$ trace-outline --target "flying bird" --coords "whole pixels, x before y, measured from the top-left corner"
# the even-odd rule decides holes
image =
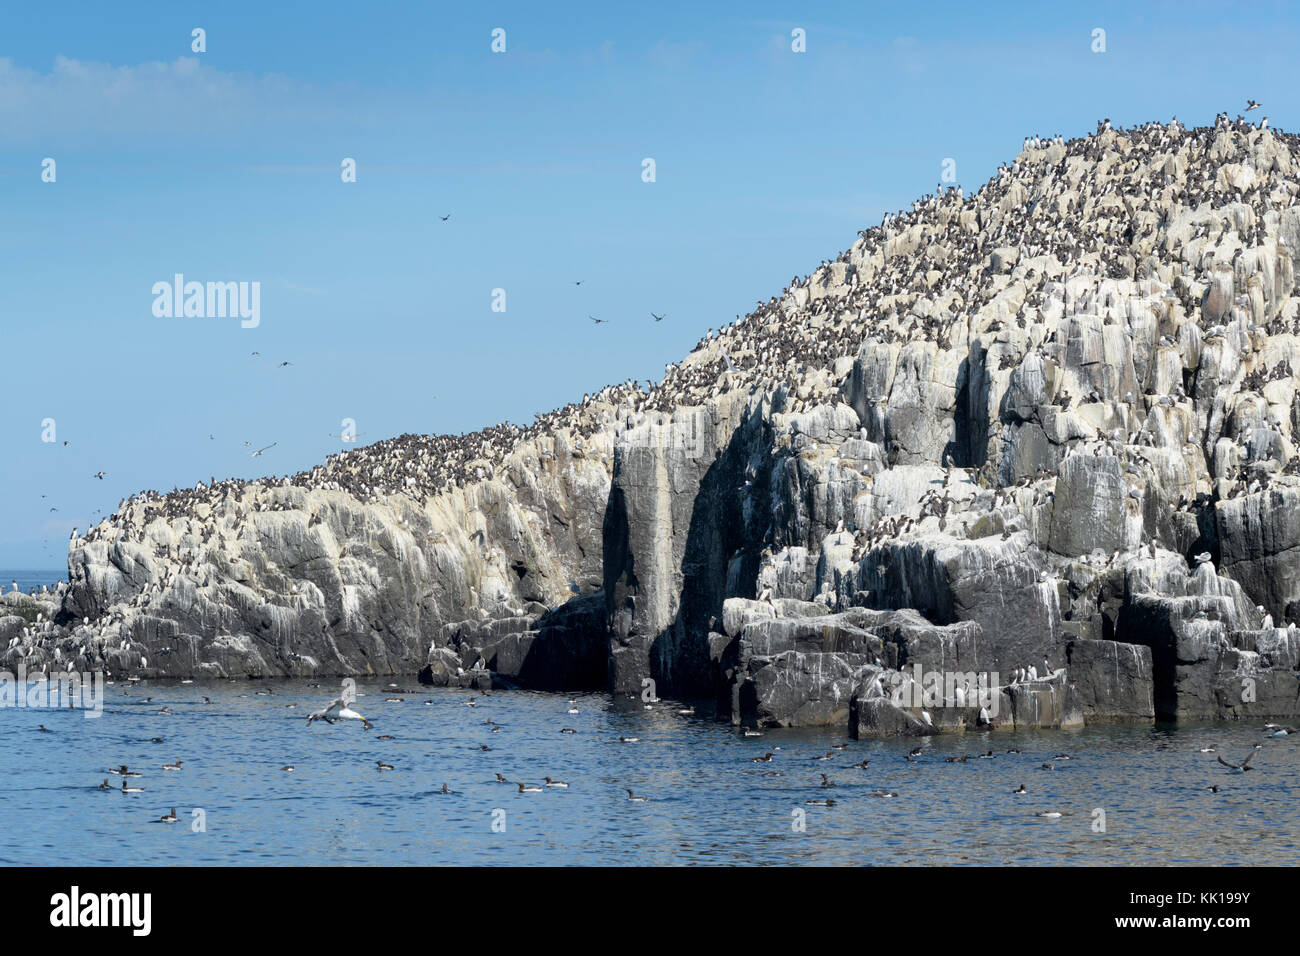
[[[650,313],[656,322],[661,322],[667,315],[660,315],[652,312]]]
[[[449,220],[451,214],[447,214],[440,217],[439,217],[441,221],[445,221],[444,222]]]
[[[93,475],[92,477],[102,480],[107,474],[101,470]]]
[[[609,320],[603,320],[589,314],[589,317],[594,323],[599,324],[607,324]]]
[[[272,442],[271,444],[262,448],[256,450],[251,453],[251,457],[259,457],[266,451],[276,446],[279,442]]]
[[[316,720],[322,720],[332,725],[336,719],[356,719],[361,721],[365,730],[372,729],[373,724],[349,706],[348,700],[343,695],[335,698],[324,708],[307,716],[307,724],[309,725]],[[339,713],[335,716],[329,716],[336,707]]]
[[[1256,744],[1248,755],[1238,764],[1226,760],[1220,755],[1216,755],[1219,763],[1229,768],[1228,773],[1242,773],[1254,769],[1249,764],[1262,745]]]
[[[1252,99],[1248,99],[1246,109],[1245,111],[1248,112],[1259,108],[1261,105]]]

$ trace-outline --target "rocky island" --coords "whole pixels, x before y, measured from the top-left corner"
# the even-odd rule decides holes
[[[863,232],[849,248],[729,325],[710,332],[655,385],[614,384],[522,427],[507,424],[460,436],[405,435],[333,456],[311,471],[278,479],[213,481],[124,499],[113,515],[70,542],[67,585],[36,597],[6,594],[0,607],[2,667],[146,677],[417,675],[424,683],[658,694],[714,703],[720,719],[767,726],[837,726],[856,736],[944,733],[970,727],[1065,727],[1094,722],[1292,717],[1300,713],[1300,467],[1296,430],[1300,423],[1300,295],[1292,250],[1300,248],[1300,139],[1222,115],[1211,128],[1154,123],[1066,140],[1033,138],[973,196],[947,187]],[[928,698],[915,692],[929,674],[954,675]]]

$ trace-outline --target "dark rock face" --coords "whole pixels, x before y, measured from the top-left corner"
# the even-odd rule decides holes
[[[742,509],[742,488],[756,441],[763,431],[762,419],[733,392],[730,403],[680,411],[668,425],[644,425],[628,432],[615,449],[613,483],[604,522],[604,582],[610,626],[609,679],[613,692],[640,695],[648,679],[659,693],[701,697],[710,694],[708,636],[711,621],[719,617],[733,565],[744,566],[746,548],[753,544]]]
[[[456,460],[455,480],[430,483],[441,459],[411,435],[359,450],[281,483],[226,484],[135,497],[69,549],[70,583],[40,620],[0,613],[5,661],[106,667],[118,674],[222,676],[412,673],[435,685],[588,688],[715,700],[722,719],[773,726],[840,725],[861,736],[1075,725],[1089,721],[1297,716],[1300,606],[1300,369],[1291,366],[1300,308],[1292,250],[1300,246],[1300,148],[1288,135],[1223,121],[1209,130],[1155,125],[1064,142],[1034,141],[975,196],[928,196],[699,346],[647,391],[630,382],[543,417],[544,426],[437,439]]]
[[[1102,640],[1076,639],[1067,644],[1067,669],[1086,723],[1114,722],[1155,718],[1152,654],[1149,647]]]

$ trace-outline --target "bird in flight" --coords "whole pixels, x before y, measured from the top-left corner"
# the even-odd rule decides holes
[[[575,286],[579,286],[581,285],[583,280],[577,280],[573,282]]]
[[[107,474],[101,470],[93,475],[92,477],[102,480]]]
[[[285,367],[291,365],[292,363],[288,361],[282,361],[279,365],[279,367]]]
[[[1261,747],[1261,744],[1256,744],[1248,755],[1238,764],[1225,760],[1221,755],[1217,755],[1218,762],[1228,768],[1228,773],[1242,773],[1254,769],[1250,766],[1250,762]]]
[[[650,313],[656,322],[661,322],[667,315],[660,315],[652,312]]]
[[[1252,99],[1248,99],[1246,108],[1246,112],[1247,112],[1260,108],[1260,104]]]
[[[265,451],[276,446],[279,442],[274,442],[269,445],[254,451],[251,454],[252,457],[258,457],[262,455]]]
[[[594,323],[599,324],[607,324],[609,320],[603,320],[589,314],[589,317]]]
[[[449,220],[451,214],[447,214],[440,217],[439,217],[441,221],[445,221],[444,222]]]

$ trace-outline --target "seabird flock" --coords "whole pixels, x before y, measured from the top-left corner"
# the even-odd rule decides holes
[[[1033,353],[1052,359],[1044,265],[1050,261],[1068,276],[1129,279],[1208,275],[1265,245],[1264,218],[1297,204],[1298,137],[1222,113],[1210,128],[1149,123],[1124,131],[1103,120],[1094,134],[1076,139],[1030,137],[1017,160],[1004,166],[974,195],[943,187],[861,233],[852,247],[722,328],[709,329],[684,361],[667,366],[660,382],[613,384],[522,426],[505,422],[463,435],[404,435],[336,454],[304,473],[256,482],[230,479],[132,495],[82,536],[72,533],[71,550],[100,539],[147,542],[150,524],[160,518],[180,527],[182,546],[158,544],[163,574],[128,599],[133,608],[164,597],[170,587],[204,587],[223,571],[210,555],[255,512],[292,507],[267,495],[271,487],[333,490],[373,504],[397,495],[417,502],[491,478],[524,441],[563,433],[580,454],[585,440],[612,423],[664,422],[677,407],[700,405],[732,389],[783,395],[787,412],[843,400],[831,376],[812,376],[856,355],[864,341],[949,343],[975,339],[1021,346],[1021,355],[1003,355],[1003,369]],[[58,624],[41,617],[9,645],[28,653],[57,640],[68,670],[103,666],[107,627],[123,622],[122,609],[110,607],[101,616]],[[945,521],[962,504],[946,490],[929,493],[918,516],[885,518],[875,528],[839,530],[854,535],[855,556],[863,554],[877,538],[901,536],[931,515]],[[988,264],[997,250],[1009,250],[1026,269],[1023,301],[1005,326],[987,307],[1007,288]],[[1238,295],[1236,305],[1249,316],[1255,350],[1270,337],[1300,336],[1300,316],[1261,315],[1250,295]],[[1224,333],[1176,281],[1158,308],[1182,311],[1205,340]],[[1168,229],[1180,214],[1237,204],[1254,212],[1199,224],[1188,241],[1172,242]],[[308,724],[356,718],[368,730],[374,725],[338,697],[306,718]],[[1244,466],[1230,479],[1229,498],[1268,486],[1270,474]],[[1105,436],[1094,453],[1125,454],[1124,446],[1151,444],[1154,437],[1143,431]],[[1262,391],[1269,381],[1293,375],[1288,364],[1251,370],[1240,389]],[[1265,135],[1279,143],[1291,161],[1266,167],[1252,165]],[[1261,744],[1238,762],[1216,757],[1229,773],[1248,773]],[[534,786],[497,774],[524,794],[568,787],[560,780]],[[1232,160],[1249,173],[1227,182],[1219,171]],[[1010,502],[1017,488],[997,488],[993,503]],[[1300,459],[1293,454],[1279,471],[1300,475]],[[1098,395],[1061,396],[1058,405],[1095,400]],[[1211,503],[1207,496],[1179,506],[1193,511]],[[1267,736],[1287,736],[1293,729],[1269,724]],[[819,788],[835,787],[833,772],[822,775]],[[130,636],[114,634],[120,648],[131,650]],[[808,805],[835,806],[833,798],[808,799]],[[811,386],[793,399],[790,391],[802,382]],[[628,788],[631,803],[651,799]],[[754,760],[769,764],[779,747]],[[251,452],[255,458],[276,446],[274,442]],[[1037,815],[1059,819],[1061,811],[1043,810]],[[1158,398],[1161,403],[1182,401],[1182,394]],[[875,790],[873,796],[896,797],[893,791]]]
[[[1263,218],[1297,204],[1297,136],[1220,114],[1211,128],[1149,122],[1125,131],[1100,121],[1094,134],[1075,139],[1030,137],[1023,152],[972,195],[944,187],[861,233],[852,247],[725,327],[709,329],[684,361],[668,365],[660,382],[613,384],[522,426],[506,422],[460,435],[403,435],[335,454],[304,473],[254,481],[233,478],[132,495],[82,535],[72,529],[69,552],[96,541],[149,540],[153,521],[172,523],[182,544],[155,543],[163,570],[125,603],[65,625],[46,620],[24,630],[21,643],[31,650],[72,637],[62,656],[67,665],[102,666],[104,646],[130,649],[130,637],[104,630],[123,621],[122,607],[143,607],[175,587],[205,587],[226,575],[220,548],[255,512],[299,507],[273,488],[343,491],[366,505],[401,497],[417,503],[494,477],[521,443],[564,435],[573,455],[596,454],[612,469],[608,457],[583,445],[604,428],[666,422],[676,408],[701,405],[729,390],[779,397],[786,413],[844,401],[831,371],[868,341],[949,343],[979,339],[1003,350],[1002,368],[1033,355],[1050,358],[1057,345],[1046,329],[1045,263],[1055,263],[1059,275],[1096,277],[1204,276],[1264,244]],[[954,512],[974,505],[945,491],[928,493],[918,514],[883,517],[872,528],[851,528],[855,558],[878,540],[906,535],[931,515],[955,534]],[[1025,265],[1023,301],[1006,325],[989,306],[1008,286],[988,265],[993,252],[1008,249]],[[997,487],[996,467],[989,461],[979,475],[993,485],[993,508],[1016,501],[1024,486],[1038,503],[1050,495],[1050,476],[1024,477],[1016,487]],[[1223,333],[1188,296],[1186,285],[1175,282],[1157,308],[1182,311],[1204,340]],[[1183,213],[1230,206],[1249,207],[1254,216],[1228,215],[1197,227],[1190,241],[1174,242],[1167,229]],[[1300,335],[1300,316],[1253,317],[1253,347],[1261,350],[1268,337]],[[1145,427],[1130,435],[1104,435],[1092,453],[1127,456],[1126,446],[1154,443]],[[1227,498],[1268,487],[1269,471],[1249,468],[1244,455]],[[1258,390],[1292,370],[1285,362],[1249,373],[1240,388]],[[1272,137],[1290,161],[1254,168],[1262,137]],[[1237,186],[1225,181],[1219,170],[1231,158],[1246,170]],[[558,467],[555,454],[542,451],[526,463],[539,470]],[[1064,407],[1099,397],[1060,393],[1054,401]],[[1213,504],[1204,494],[1179,506],[1191,512]],[[1300,475],[1300,456],[1291,455],[1279,473]],[[1236,302],[1252,317],[1259,309],[1251,295]],[[275,442],[250,452],[256,458],[275,447]],[[1182,402],[1181,395],[1159,397],[1161,403]]]
[[[850,748],[861,743],[851,741],[832,745],[828,751],[810,757],[796,745],[791,748],[773,746],[760,755],[746,758],[749,763],[765,765],[744,772],[767,778],[805,778],[808,782],[803,785],[815,791],[835,790],[851,796],[861,790],[869,798],[899,798],[899,791],[878,787],[865,790],[864,774],[856,771],[869,771],[874,775],[884,772],[893,777],[896,771],[913,772],[911,768],[929,765],[940,767],[939,752],[933,749],[929,737],[901,755],[902,767],[886,768],[879,744],[866,743],[871,755],[838,768],[831,767],[830,761],[855,760]],[[307,727],[318,721],[333,725],[337,720],[358,721],[367,732],[375,725],[353,709],[351,696],[340,695],[306,717]],[[466,784],[512,784],[519,795],[543,793],[552,790],[570,790],[571,783],[544,775],[541,784],[532,784],[496,770],[493,780],[470,781]],[[121,764],[107,769],[107,773],[122,778],[121,787],[113,787],[106,778],[93,789],[129,794],[146,793],[144,785],[128,782],[143,777],[142,772]],[[1213,746],[1201,747],[1199,753],[1206,755],[1214,754],[1226,775],[1241,775],[1253,770],[1252,762],[1266,745],[1260,741],[1240,761],[1226,760]],[[972,761],[1023,757],[1031,763],[1041,759],[1010,747],[999,755],[991,749],[979,754],[944,754],[942,764],[964,764]],[[666,710],[686,719],[696,717],[695,709],[654,697],[644,704],[644,711]],[[624,787],[607,787],[611,798],[620,791],[627,794],[626,803],[647,803],[659,798]],[[1283,738],[1299,732],[1294,727],[1269,723],[1262,728],[1265,738]],[[1038,765],[1041,771],[1054,771],[1061,764],[1079,759],[1067,753],[1058,753]],[[830,797],[813,798],[810,793],[802,801],[803,805],[831,808],[842,802]],[[1074,815],[1071,811],[1047,809],[1033,811],[1032,816],[1055,820]],[[475,708],[488,704],[493,694],[481,692],[460,703]],[[378,772],[407,770],[411,767],[373,758]],[[426,791],[425,796],[460,795],[465,791],[453,789],[443,781],[438,790]],[[398,685],[390,684],[387,702],[402,703],[408,699]],[[1015,789],[1006,791],[1012,798],[1040,792],[1021,783]],[[504,726],[489,717],[481,722],[493,733],[499,733]],[[581,713],[576,701],[571,699],[564,713],[569,717]],[[184,760],[162,765],[162,771],[182,771]],[[764,733],[753,728],[740,731],[742,738],[762,737]],[[639,743],[640,737],[623,735],[618,738],[619,744]],[[801,768],[806,761],[830,767],[827,771]],[[1198,787],[1215,795],[1222,791],[1221,784]],[[169,816],[154,822],[176,823],[176,811],[173,807]],[[291,764],[279,767],[280,772],[295,772],[299,766]],[[385,734],[373,739],[387,742],[396,741],[396,736]],[[494,752],[488,745],[470,746],[481,753]],[[271,690],[258,690],[255,696],[275,696]],[[174,713],[165,705],[156,712],[166,716]],[[563,727],[559,733],[574,733],[571,728]],[[1169,745],[1161,744],[1155,749],[1167,751]],[[154,736],[153,743],[163,743],[163,738]],[[784,769],[774,769],[777,758]],[[425,706],[434,704],[433,699],[426,699]],[[293,709],[299,705],[291,703],[284,706]],[[146,697],[144,703],[152,702],[153,697]],[[608,712],[613,707],[606,705],[602,709]],[[130,696],[129,690],[123,690],[123,696]],[[361,763],[371,762],[367,756]],[[49,732],[42,724],[40,730]]]

